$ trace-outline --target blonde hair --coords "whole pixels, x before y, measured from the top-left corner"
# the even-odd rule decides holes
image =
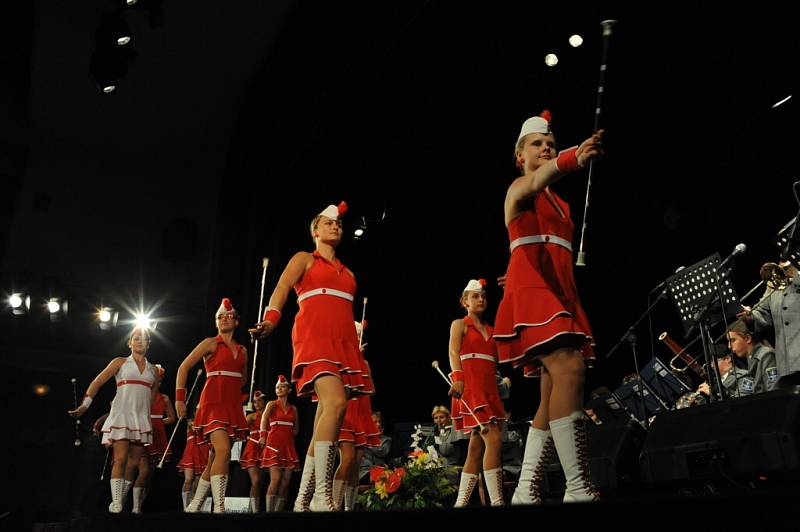
[[[312,242],[313,240],[316,245],[315,235],[314,233],[320,221],[323,216],[322,214],[317,214],[311,221],[309,225],[310,234],[312,238]],[[340,218],[336,218],[340,228],[343,229],[343,222]]]
[[[446,416],[450,417],[450,413],[449,409],[445,406],[441,405],[434,407],[431,416],[435,416],[438,412],[443,412]]]

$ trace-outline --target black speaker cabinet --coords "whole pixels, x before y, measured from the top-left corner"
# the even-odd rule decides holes
[[[642,476],[645,481],[656,484],[684,480],[697,480],[734,477],[743,478],[756,478],[772,473],[786,473],[798,470],[800,453],[800,385],[765,393],[672,411],[658,414],[649,429],[641,456]]]

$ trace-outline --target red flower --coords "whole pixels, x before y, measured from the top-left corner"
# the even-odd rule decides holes
[[[394,472],[388,476],[388,477],[385,483],[385,486],[387,493],[393,493],[399,489],[401,485],[402,481],[401,480],[401,476]]]
[[[425,453],[421,450],[415,450],[409,454],[409,457],[414,458],[415,458]]]
[[[375,466],[370,469],[370,480],[374,483],[381,479],[384,475],[385,471],[385,468],[380,466]]]
[[[405,468],[401,467],[399,467],[395,469],[395,473],[401,478],[405,476],[407,472]]]

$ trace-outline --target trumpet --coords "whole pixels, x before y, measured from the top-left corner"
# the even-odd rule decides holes
[[[771,262],[767,262],[761,266],[759,274],[762,280],[766,282],[767,286],[773,290],[784,290],[789,281],[786,268],[777,263]]]
[[[706,380],[706,372],[702,365],[698,363],[696,357],[693,357],[687,353],[685,348],[683,348],[673,340],[669,336],[665,331],[659,335],[659,340],[663,341],[676,354],[670,361],[669,365],[672,370],[679,373],[683,373],[690,368],[702,378]],[[680,359],[687,365],[681,368],[675,366],[676,360]]]

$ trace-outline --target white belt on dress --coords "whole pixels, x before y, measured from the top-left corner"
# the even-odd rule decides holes
[[[278,425],[291,426],[292,426],[293,428],[294,424],[290,422],[280,421],[272,421],[274,422],[270,422],[270,426]]]
[[[241,378],[242,376],[243,375],[239,372],[234,372],[221,370],[219,371],[215,371],[209,372],[207,373],[207,377],[219,376],[236,377]]]
[[[460,359],[463,361],[468,359],[472,359],[476,358],[486,360],[492,362],[496,362],[496,358],[490,355],[479,353],[469,353],[467,354],[460,355]]]
[[[307,291],[300,295],[299,295],[297,299],[298,303],[310,297],[321,295],[329,295],[339,297],[347,300],[352,302],[354,298],[352,294],[342,291],[330,288],[319,288]]]
[[[149,416],[153,419],[163,419],[163,414],[152,414]]]
[[[512,241],[510,245],[510,251],[513,251],[517,247],[523,245],[545,243],[551,243],[559,245],[567,249],[572,253],[572,245],[570,241],[555,235],[530,235],[520,237]]]

